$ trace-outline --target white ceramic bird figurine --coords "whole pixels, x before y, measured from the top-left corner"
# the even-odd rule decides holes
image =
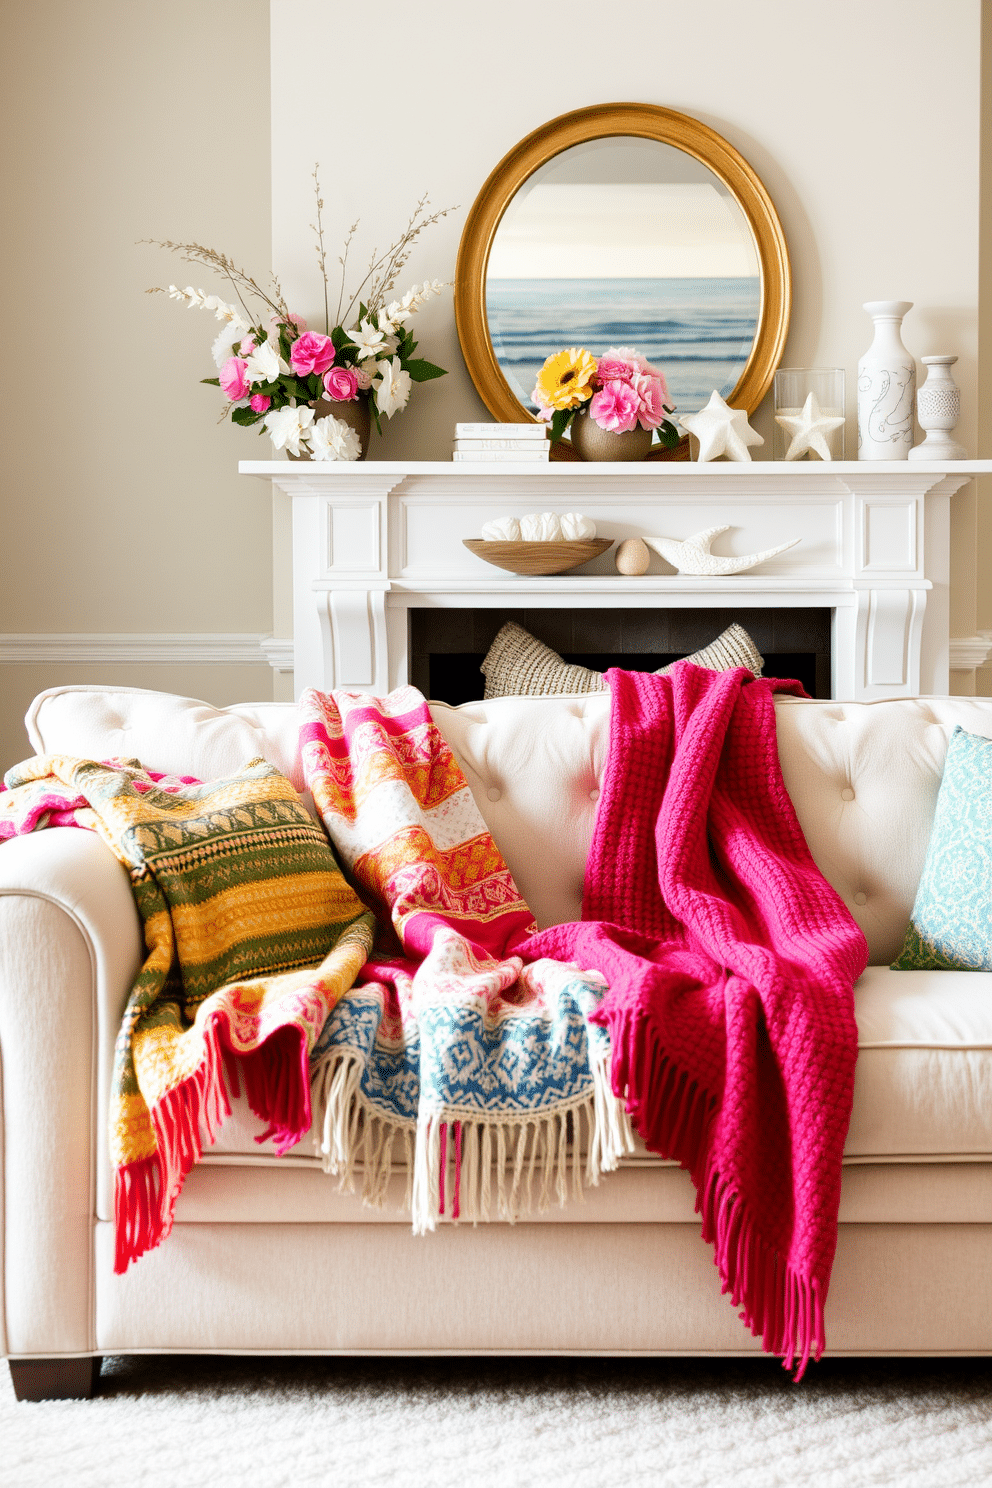
[[[642,540],[680,573],[702,576],[727,576],[741,573],[798,544],[801,539],[794,539],[772,548],[740,557],[722,557],[711,554],[710,547],[714,538],[731,529],[725,525],[702,530],[683,540],[644,535]]]

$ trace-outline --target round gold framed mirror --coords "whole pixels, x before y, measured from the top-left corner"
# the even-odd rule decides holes
[[[769,388],[784,349],[791,303],[790,265],[783,229],[770,197],[754,171],[731,145],[703,122],[660,106],[615,102],[563,114],[528,135],[491,171],[467,217],[457,259],[454,304],[459,341],[472,381],[494,418],[504,423],[536,420],[531,391],[544,358],[569,346],[583,346],[596,357],[619,345],[635,348],[664,371],[678,413],[696,412],[716,387],[732,406],[753,412]],[[673,449],[655,445],[648,458],[687,459],[689,442],[684,437]],[[552,447],[552,458],[577,458],[565,439]]]

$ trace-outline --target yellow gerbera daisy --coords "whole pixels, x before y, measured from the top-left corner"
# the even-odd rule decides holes
[[[540,405],[557,410],[565,410],[574,408],[589,400],[593,391],[592,382],[597,369],[597,361],[587,350],[571,347],[548,358],[539,373],[533,399]]]

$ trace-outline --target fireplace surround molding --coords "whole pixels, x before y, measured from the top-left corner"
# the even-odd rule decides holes
[[[975,475],[992,473],[992,461],[924,462],[774,462],[683,464],[550,464],[537,471],[480,463],[472,468],[445,462],[244,462],[240,473],[265,479],[292,504],[293,655],[295,696],[309,686],[386,693],[410,679],[408,611],[413,607],[518,609],[712,608],[716,610],[812,607],[831,609],[831,695],[836,699],[863,700],[948,694],[950,498]],[[727,525],[713,546],[725,555],[745,555],[799,537],[798,545],[742,575],[722,578],[679,575],[656,556],[647,575],[629,578],[616,573],[612,549],[578,570],[547,578],[515,576],[488,564],[462,546],[492,517],[544,511],[580,511],[595,520],[598,535],[620,541],[645,534],[683,539],[705,528]]]

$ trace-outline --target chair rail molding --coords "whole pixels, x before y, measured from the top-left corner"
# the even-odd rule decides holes
[[[153,665],[275,665],[266,649],[270,637],[254,633],[23,633],[0,633],[0,665],[61,662],[67,664],[102,665],[130,664]]]
[[[244,461],[240,473],[267,480],[293,500],[294,693],[311,686],[386,693],[409,679],[408,611],[413,607],[603,609],[823,607],[832,611],[831,696],[854,701],[949,692],[950,497],[975,476],[992,473],[992,461],[927,462],[553,463],[536,467],[492,463]],[[796,537],[799,543],[744,574],[722,577],[678,575],[658,557],[644,576],[618,575],[611,550],[575,571],[551,577],[519,577],[491,566],[462,546],[492,517],[543,511],[580,511],[595,521],[598,535],[616,540],[645,534],[683,539],[710,526],[731,528],[716,543],[729,557],[764,550]]]
[[[952,637],[949,644],[950,662],[950,671],[967,671],[976,669],[984,666],[992,653],[992,631],[980,631],[972,636]]]

